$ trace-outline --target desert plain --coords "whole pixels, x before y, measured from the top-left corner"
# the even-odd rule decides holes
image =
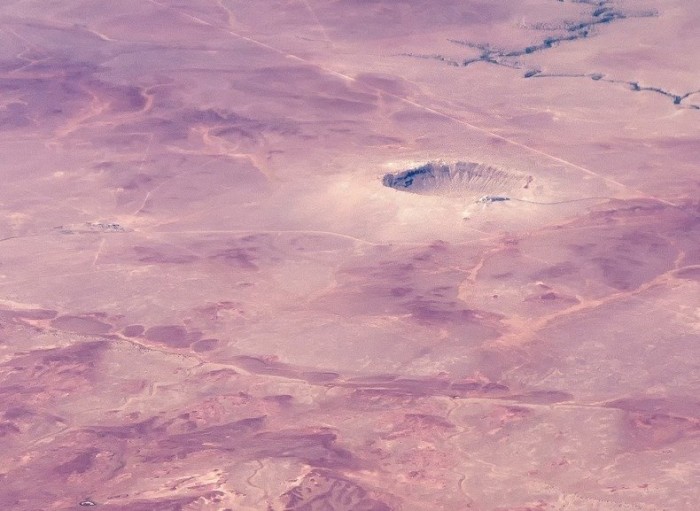
[[[0,501],[2,510],[247,511],[692,511],[698,507],[700,468],[700,11],[687,0],[122,0],[5,0],[0,7]]]

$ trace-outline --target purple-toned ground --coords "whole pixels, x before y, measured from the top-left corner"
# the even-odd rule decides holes
[[[700,12],[686,0],[124,0],[120,2],[5,0],[0,7],[0,506],[3,510],[246,511],[693,511],[697,508],[700,452]],[[408,170],[463,169],[419,181]]]

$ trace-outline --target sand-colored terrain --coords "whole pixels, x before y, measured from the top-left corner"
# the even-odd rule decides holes
[[[117,511],[692,511],[698,509],[700,449],[700,10],[688,0],[124,0],[119,2],[6,0],[0,8],[0,509],[14,511],[61,511],[92,507]]]

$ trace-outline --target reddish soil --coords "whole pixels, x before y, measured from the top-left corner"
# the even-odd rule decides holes
[[[86,508],[132,511],[621,511],[695,511],[700,473],[700,178],[700,11],[688,0],[399,0],[126,0],[121,2],[6,0],[0,7],[0,509],[16,511],[64,511]]]

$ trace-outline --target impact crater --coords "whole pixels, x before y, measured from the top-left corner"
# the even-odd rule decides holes
[[[515,190],[528,187],[533,177],[527,175],[503,169],[482,163],[458,161],[453,163],[449,163],[442,161],[433,161],[401,172],[385,174],[382,180],[383,185],[397,190],[426,195],[465,196],[473,196],[499,194],[506,194]]]

